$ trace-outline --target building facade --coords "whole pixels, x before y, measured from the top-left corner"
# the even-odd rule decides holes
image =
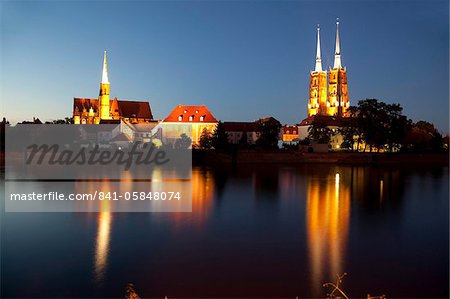
[[[339,24],[339,20],[336,23],[336,38],[334,64],[333,68],[329,68],[328,73],[322,69],[320,38],[320,27],[317,28],[317,43],[315,69],[310,72],[309,96],[308,105],[308,117],[318,115],[344,117],[347,115],[347,110],[350,105],[348,94],[347,75],[346,68],[342,66],[340,45]]]
[[[177,105],[172,111],[164,120],[162,124],[161,123],[164,133],[164,141],[170,143],[180,138],[180,134],[185,134],[191,138],[193,147],[199,144],[200,137],[205,128],[211,135],[216,128],[218,121],[205,105],[197,106]]]
[[[308,108],[308,116],[312,116],[318,114],[322,115],[327,114],[327,72],[322,69],[321,55],[320,38],[320,29],[318,26],[317,31],[317,37],[316,60],[315,67],[314,71],[310,71],[309,97]]]
[[[287,143],[297,141],[299,140],[299,135],[298,126],[294,125],[284,125],[282,128],[282,141]]]
[[[233,144],[252,145],[255,144],[260,134],[257,131],[257,126],[256,121],[252,122],[224,122],[223,125],[224,129],[227,134],[229,144]]]
[[[119,100],[115,97],[112,101],[110,98],[110,84],[108,76],[107,60],[106,51],[104,53],[102,79],[100,85],[100,89],[98,98],[74,98],[73,107],[73,114],[74,124],[88,124],[111,123],[111,121],[122,121],[130,123],[150,123],[155,122],[151,111],[149,102],[143,101],[131,101]]]

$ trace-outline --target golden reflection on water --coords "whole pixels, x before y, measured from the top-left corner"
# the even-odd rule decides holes
[[[192,217],[193,221],[188,223],[193,225],[195,229],[200,230],[205,228],[205,224],[212,212],[214,196],[216,190],[214,180],[211,171],[207,170],[193,169],[191,177],[192,211],[191,213],[175,212],[177,213],[170,213],[171,223],[177,232],[179,229],[186,229],[186,217]]]
[[[323,294],[322,288],[322,284],[330,279],[334,281],[336,274],[341,274],[346,271],[343,267],[345,256],[345,249],[348,237],[350,210],[350,191],[349,187],[342,183],[342,176],[338,173],[331,173],[326,176],[325,181],[312,178],[308,181],[306,214],[307,238],[311,275],[312,288],[316,295]]]
[[[94,255],[93,259],[94,267],[94,279],[96,283],[101,283],[104,279],[107,270],[109,253],[110,251],[110,241],[112,220],[113,220],[111,209],[111,202],[108,200],[101,201],[83,201],[76,204],[81,205],[88,205],[88,215],[97,210],[96,206],[98,203],[100,212],[97,213],[97,232],[95,242]],[[101,192],[108,192],[113,190],[111,181],[105,180],[98,182],[75,182],[75,191],[81,193],[94,194],[96,191]],[[121,184],[127,185],[127,182],[122,182]]]
[[[110,204],[111,204],[109,200],[103,200],[100,204],[101,210],[98,214],[98,218],[97,233],[95,245],[94,266],[94,274],[96,283],[101,283],[103,280],[107,269],[109,252],[110,252],[110,235],[111,231],[112,215],[110,211]],[[102,181],[100,185],[97,185],[100,191],[107,192],[111,189],[110,182],[106,181]]]
[[[95,249],[94,264],[94,273],[96,282],[102,282],[104,278],[107,269],[109,252],[111,227],[112,217],[111,212],[100,212],[98,215],[98,228],[97,232]]]
[[[210,172],[192,171],[192,209],[196,216],[204,220],[208,218],[210,214],[213,202],[215,188],[214,187],[214,181],[212,177]]]

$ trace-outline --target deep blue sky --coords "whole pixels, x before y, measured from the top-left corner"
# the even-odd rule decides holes
[[[154,116],[162,119],[178,104],[205,104],[221,120],[253,120],[263,116],[274,116],[283,123],[297,123],[307,115],[307,108],[309,71],[314,68],[316,23],[321,25],[323,66],[331,66],[333,59],[336,16],[341,19],[341,48],[343,64],[347,67],[351,104],[365,98],[376,98],[389,102],[399,102],[404,108],[404,112],[414,120],[422,119],[434,122],[442,132],[448,133],[449,101],[449,1],[426,1],[148,1],[65,1],[1,1],[1,113],[14,122],[36,116],[44,120],[71,116],[73,97],[97,97],[100,82],[103,50],[108,50],[109,75],[111,86],[111,95],[123,99],[150,101]]]

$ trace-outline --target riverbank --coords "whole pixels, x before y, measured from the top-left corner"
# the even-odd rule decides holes
[[[449,153],[358,153],[340,152],[318,153],[309,153],[289,151],[270,151],[242,150],[231,152],[207,150],[193,150],[192,159],[194,165],[234,164],[303,164],[314,163],[329,164],[366,165],[381,164],[418,165],[449,166]],[[4,170],[4,155],[0,152],[0,169]]]
[[[376,164],[429,165],[436,165],[449,166],[449,157],[448,153],[362,153],[340,152],[316,153],[307,153],[291,151],[270,151],[242,150],[231,152],[225,152],[201,150],[193,150],[193,165],[225,164],[287,164],[317,163],[332,164],[345,164],[368,165]]]

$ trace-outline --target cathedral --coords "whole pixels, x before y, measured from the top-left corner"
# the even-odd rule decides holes
[[[133,124],[150,123],[154,122],[149,102],[141,101],[131,101],[119,100],[115,97],[112,101],[110,98],[110,83],[108,78],[107,57],[104,51],[103,65],[102,80],[100,84],[100,89],[98,98],[74,98],[73,109],[73,116],[74,124],[88,124],[111,123],[115,123],[124,122]]]
[[[333,68],[329,68],[328,72],[323,70],[322,66],[320,40],[320,27],[317,28],[317,43],[315,69],[310,72],[309,96],[308,107],[308,119],[317,115],[324,116],[332,116],[343,117],[347,116],[347,110],[350,105],[348,97],[347,78],[346,68],[342,66],[340,46],[339,27],[339,20],[336,23],[336,38],[334,64]]]

